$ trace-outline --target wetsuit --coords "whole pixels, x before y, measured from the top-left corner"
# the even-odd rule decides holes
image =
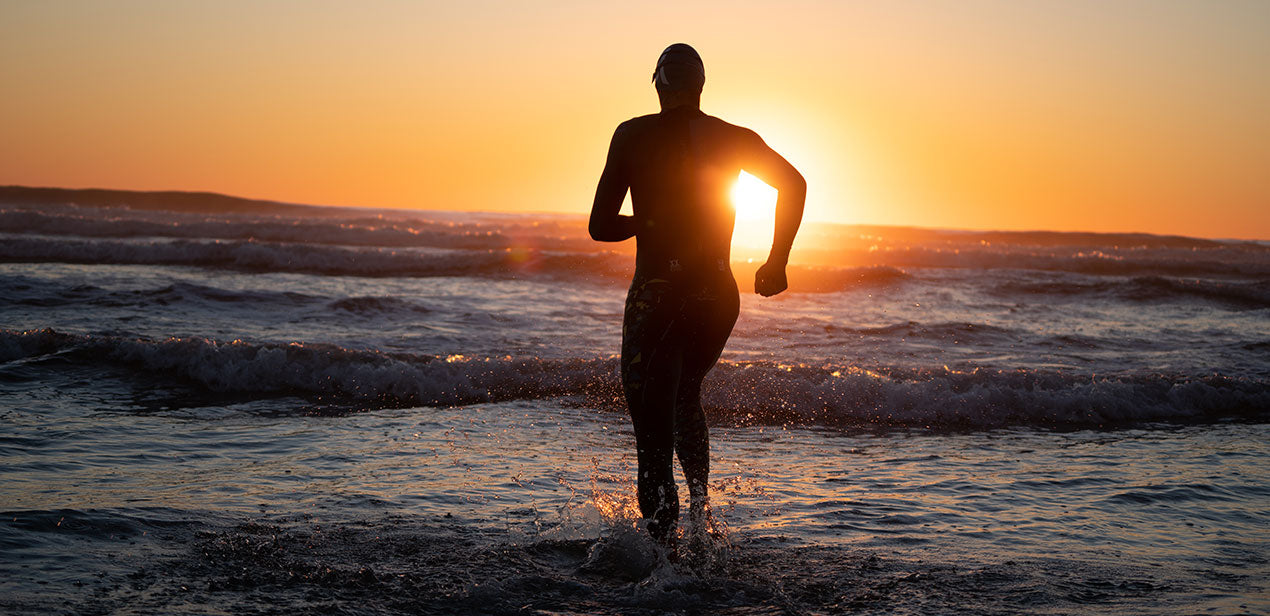
[[[614,242],[634,234],[637,239],[636,271],[625,304],[621,364],[622,380],[638,447],[638,501],[653,536],[665,537],[677,524],[679,503],[673,473],[673,456],[676,451],[689,486],[693,509],[704,505],[709,472],[708,433],[700,399],[701,381],[717,361],[735,323],[739,306],[737,287],[730,268],[730,247],[735,215],[728,193],[742,168],[789,166],[753,132],[707,115],[693,106],[680,106],[624,122],[615,132],[592,214],[592,236]],[[632,196],[633,218],[617,216],[628,187]],[[617,230],[597,233],[597,220]]]

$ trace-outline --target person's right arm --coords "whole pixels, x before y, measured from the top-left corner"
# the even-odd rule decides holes
[[[742,163],[743,168],[778,191],[775,215],[775,227],[772,246],[767,262],[756,271],[755,292],[764,296],[773,296],[788,288],[785,270],[794,239],[802,220],[807,188],[805,179],[790,163],[764,143],[759,136],[751,131],[747,131],[747,145]]]
[[[611,242],[623,241],[635,235],[637,227],[633,216],[619,215],[620,210],[630,184],[627,176],[624,162],[625,146],[623,127],[619,126],[612,139],[605,166],[598,184],[588,226],[590,236],[596,241]]]

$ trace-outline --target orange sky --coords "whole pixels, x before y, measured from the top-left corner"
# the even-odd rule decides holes
[[[0,11],[0,184],[207,191],[303,203],[450,209],[588,211],[609,138],[620,120],[657,110],[649,77],[657,55],[668,42],[687,41],[700,50],[707,68],[704,110],[755,130],[803,171],[809,182],[808,218],[840,222],[965,228],[1129,231],[1267,239],[1270,233],[1270,2],[686,2],[624,9],[597,2],[84,2],[5,2]]]

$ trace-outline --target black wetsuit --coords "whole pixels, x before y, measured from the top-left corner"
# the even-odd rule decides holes
[[[631,193],[637,246],[636,271],[625,304],[621,365],[623,384],[638,447],[638,500],[653,535],[664,538],[677,524],[679,504],[673,473],[673,454],[677,452],[695,505],[703,503],[709,474],[709,441],[700,395],[702,380],[717,361],[737,319],[739,304],[737,287],[730,268],[730,247],[735,215],[728,194],[741,169],[768,156],[778,158],[755,133],[684,106],[630,120],[617,127],[596,198],[596,209],[607,208],[614,219],[628,186]]]

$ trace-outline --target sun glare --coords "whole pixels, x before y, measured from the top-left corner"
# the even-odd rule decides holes
[[[756,220],[771,218],[774,214],[777,190],[768,185],[758,178],[742,170],[731,191],[731,198],[739,219]]]
[[[776,201],[778,191],[751,174],[741,171],[730,193],[731,199],[737,214],[737,222],[734,239],[738,244],[755,248],[760,248],[771,243]]]

